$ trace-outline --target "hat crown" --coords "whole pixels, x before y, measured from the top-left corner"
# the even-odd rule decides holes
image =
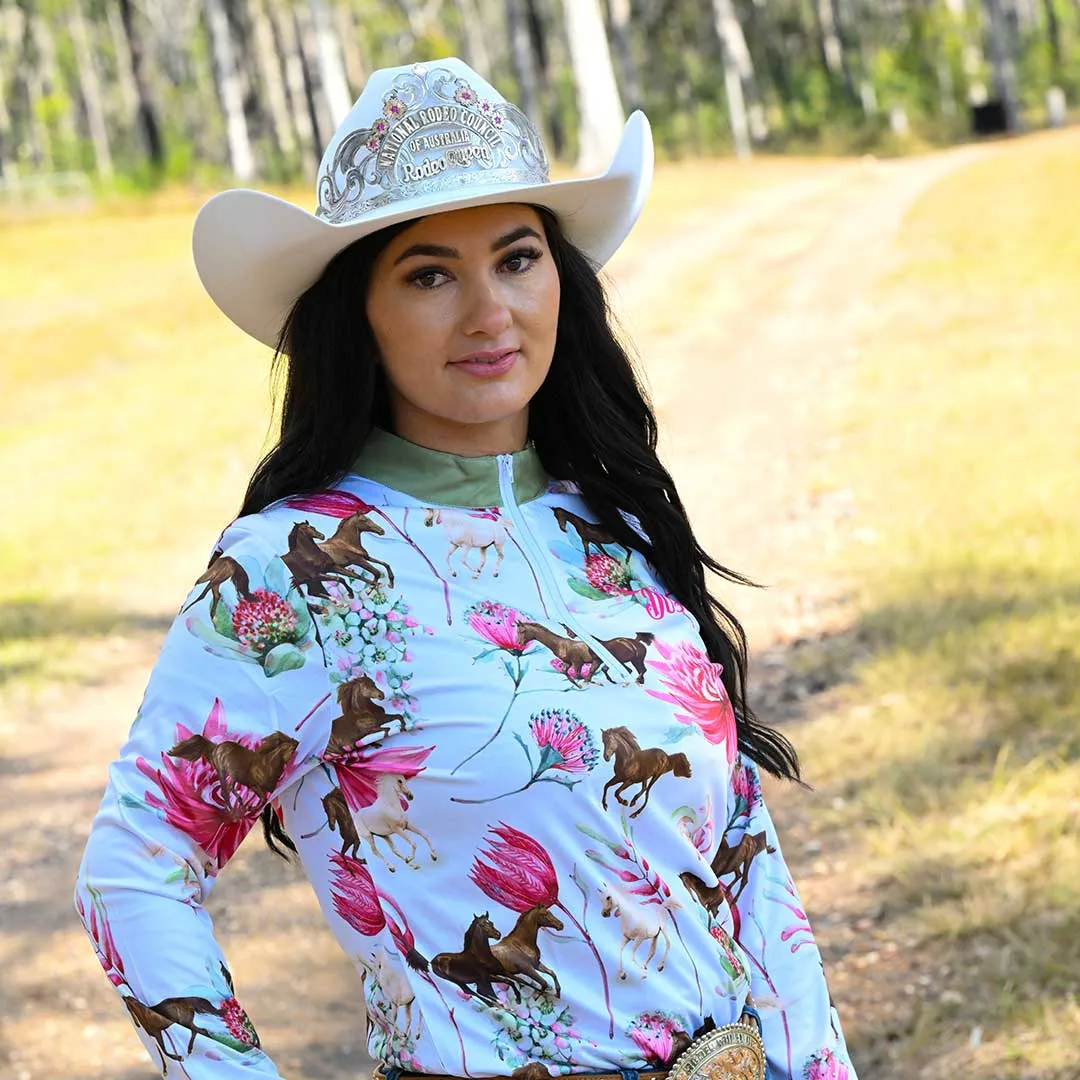
[[[396,202],[462,193],[478,185],[532,186],[549,182],[548,161],[540,136],[525,114],[462,61],[452,57],[428,63],[382,69],[372,74],[362,93],[330,141],[320,165],[316,189],[318,217],[331,224],[351,223]]]

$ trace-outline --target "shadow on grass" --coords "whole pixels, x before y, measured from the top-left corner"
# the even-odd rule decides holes
[[[129,612],[99,605],[42,600],[22,600],[0,604],[0,643],[9,654],[0,663],[0,686],[21,679],[31,680],[48,669],[52,651],[71,645],[116,636],[163,634],[171,624],[172,616]]]
[[[1058,1035],[1044,1034],[1053,1016],[1070,1015],[1080,990],[1080,849],[1075,798],[1080,739],[1080,583],[1023,573],[961,576],[946,570],[911,577],[903,596],[868,612],[842,631],[798,642],[764,659],[755,708],[771,722],[793,721],[787,732],[810,751],[817,810],[798,795],[784,802],[796,842],[789,854],[797,880],[811,868],[797,841],[813,835],[813,848],[848,866],[843,887],[831,885],[835,907],[819,925],[825,958],[850,956],[841,1003],[852,1014],[851,1051],[862,1072],[886,1080],[917,1075],[932,1080],[957,1075],[980,1080],[1040,1080],[1079,1074],[1060,1069],[1075,1030],[1067,1031],[1055,1065],[1029,1057],[1020,1047],[1041,1037],[1058,1046]],[[1015,1062],[978,1056],[968,1040],[1014,1045]]]

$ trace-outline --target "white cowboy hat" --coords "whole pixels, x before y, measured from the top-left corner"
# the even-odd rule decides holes
[[[193,258],[203,285],[222,312],[245,332],[273,348],[293,302],[318,279],[328,262],[349,244],[383,227],[429,214],[491,203],[527,203],[547,207],[557,215],[569,239],[599,267],[615,253],[640,214],[652,178],[653,148],[649,123],[641,111],[630,115],[610,167],[600,176],[554,183],[549,180],[547,158],[537,131],[524,114],[458,58],[377,70],[326,148],[316,181],[316,214],[263,192],[238,188],[215,195],[200,210],[193,229]]]

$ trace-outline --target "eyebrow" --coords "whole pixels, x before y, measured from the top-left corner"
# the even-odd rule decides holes
[[[457,249],[446,246],[430,244],[416,244],[409,247],[394,260],[394,266],[411,257],[420,256],[427,256],[456,259],[462,257]],[[542,239],[539,233],[531,227],[522,225],[496,239],[491,245],[490,250],[494,253],[525,237],[530,236],[538,240]]]

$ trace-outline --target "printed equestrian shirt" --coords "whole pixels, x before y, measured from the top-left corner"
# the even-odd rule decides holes
[[[354,469],[331,491],[287,499],[229,526],[170,630],[91,831],[77,883],[76,904],[100,960],[156,1064],[196,1080],[279,1076],[240,1004],[204,904],[218,873],[269,804],[285,824],[335,937],[361,971],[371,1055],[388,1067],[463,1077],[504,1076],[535,1062],[552,1075],[668,1065],[705,1021],[735,1022],[749,996],[761,1015],[770,1079],[855,1080],[814,940],[762,797],[756,767],[737,752],[734,713],[696,625],[639,553],[614,541],[571,485],[548,480],[533,449],[492,458],[455,458],[376,431]]]

